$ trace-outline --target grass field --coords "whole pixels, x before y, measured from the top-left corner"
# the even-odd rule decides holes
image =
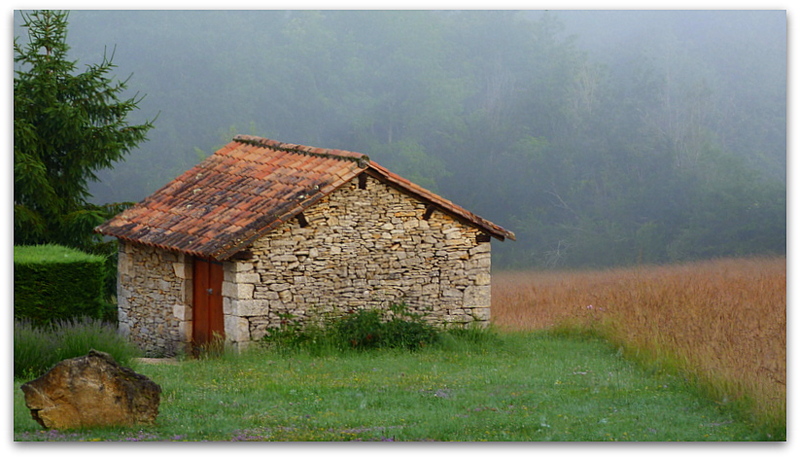
[[[768,439],[750,424],[734,417],[732,412],[697,394],[692,385],[675,376],[643,372],[600,340],[552,336],[543,332],[504,334],[482,343],[455,343],[414,353],[387,350],[318,356],[302,353],[255,353],[211,359],[183,361],[178,365],[136,364],[136,369],[159,383],[163,388],[161,410],[157,425],[127,429],[93,429],[59,432],[42,430],[29,416],[20,396],[15,397],[15,440],[20,441],[417,441],[731,441]]]
[[[765,258],[718,260],[681,265],[582,272],[534,272],[498,273],[493,276],[493,317],[496,324],[505,330],[572,329],[593,331],[624,347],[627,356],[649,365],[658,365],[687,371],[709,395],[722,403],[738,403],[759,422],[785,432],[786,414],[786,258]]]
[[[14,439],[20,441],[477,441],[719,441],[786,440],[786,267],[784,258],[716,261],[675,266],[584,272],[495,273],[493,281],[493,321],[498,332],[447,338],[444,343],[415,352],[389,350],[317,354],[263,350],[205,359],[183,360],[177,365],[134,364],[134,368],[163,386],[161,410],[157,425],[129,428],[44,431],[30,417],[16,379],[14,390]]]

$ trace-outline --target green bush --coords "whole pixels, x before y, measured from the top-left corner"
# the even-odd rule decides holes
[[[92,349],[108,353],[121,365],[128,366],[132,359],[141,355],[139,349],[119,334],[115,326],[96,319],[87,318],[78,320],[61,320],[45,325],[38,325],[27,319],[15,320],[14,327],[14,377],[33,379],[42,375],[54,365],[62,360],[85,355]]]
[[[412,350],[431,345],[439,341],[440,337],[440,330],[423,320],[423,315],[410,312],[404,304],[391,306],[392,317],[384,325],[384,336],[386,341],[393,347],[408,349]]]
[[[351,312],[344,316],[325,320],[320,324],[301,322],[289,314],[281,316],[281,326],[270,330],[263,339],[265,343],[280,349],[302,349],[319,351],[327,349],[350,350],[363,350],[385,348],[415,350],[438,342],[440,333],[438,328],[424,321],[422,315],[409,312],[406,305],[393,305],[387,313],[374,309],[369,310],[365,309]]]
[[[382,314],[377,310],[367,310],[365,309],[356,311],[336,320],[329,325],[330,331],[335,339],[335,343],[339,348],[366,349],[381,347],[385,327],[382,321]]]
[[[293,350],[302,349],[318,351],[329,345],[330,338],[321,327],[311,323],[303,323],[290,313],[278,314],[281,321],[279,327],[269,329],[263,338],[262,342],[273,348],[281,350]]]
[[[109,315],[106,311],[110,308],[103,300],[105,277],[105,258],[65,247],[51,244],[34,246],[15,246],[14,251],[14,318],[19,319],[27,319],[40,326],[55,321],[87,317],[98,318]]]

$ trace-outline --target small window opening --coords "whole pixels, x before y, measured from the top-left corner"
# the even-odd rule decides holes
[[[431,216],[436,209],[434,208],[436,207],[431,204],[429,204],[426,208],[426,209],[422,217],[424,221],[425,220],[429,220]]]
[[[367,178],[366,174],[362,173],[363,174],[358,175],[358,189],[365,190],[367,187]]]
[[[303,213],[301,211],[296,217],[297,220],[301,228],[304,228],[310,225]]]

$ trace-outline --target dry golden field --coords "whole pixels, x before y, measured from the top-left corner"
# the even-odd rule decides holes
[[[500,272],[493,275],[492,309],[493,321],[500,329],[521,330],[564,328],[594,329],[629,352],[647,360],[668,362],[690,372],[711,389],[717,397],[735,400],[751,399],[753,415],[765,422],[786,422],[786,258],[775,258],[729,259],[668,266],[641,267],[600,271],[552,272]]]

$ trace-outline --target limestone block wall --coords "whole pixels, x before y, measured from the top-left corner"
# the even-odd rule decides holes
[[[120,241],[118,269],[118,286],[117,291],[119,327],[121,333],[127,337],[149,355],[174,355],[185,350],[191,336],[191,307],[192,297],[191,280],[192,272],[191,257],[178,253]]]
[[[268,328],[280,326],[282,315],[289,314],[302,321],[315,320],[327,315],[341,315],[360,308],[388,308],[391,304],[406,303],[412,311],[425,313],[430,322],[452,326],[485,325],[490,321],[491,248],[489,242],[479,242],[479,230],[439,211],[427,212],[427,204],[369,177],[363,189],[355,179],[304,212],[306,225],[292,220],[258,240],[248,250],[252,255],[245,261],[224,261],[222,290],[226,340],[235,348],[241,349],[264,336]],[[190,349],[192,326],[192,256],[120,241],[118,287],[119,329],[149,355],[173,355]]]
[[[370,177],[363,190],[356,179],[333,193],[305,212],[306,226],[294,219],[256,242],[249,248],[253,256],[247,261],[226,263],[222,297],[228,342],[243,344],[263,337],[268,328],[279,326],[282,314],[290,314],[301,320],[312,320],[326,314],[342,314],[360,308],[387,308],[392,304],[404,302],[414,311],[427,313],[430,322],[461,326],[471,323],[488,324],[490,317],[490,242],[478,242],[479,230],[437,210],[426,217],[426,204]]]

